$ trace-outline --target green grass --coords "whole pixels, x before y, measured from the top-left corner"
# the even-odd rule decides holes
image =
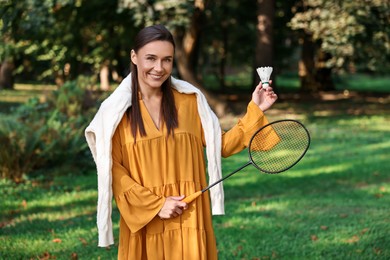
[[[373,76],[361,74],[348,74],[346,75],[333,76],[336,90],[342,91],[344,90],[366,92],[386,93],[390,92],[390,76]],[[225,80],[226,86],[226,91],[236,92],[245,91],[251,91],[252,77],[251,71],[250,69],[234,75],[228,75]],[[297,74],[288,73],[277,75],[276,82],[279,92],[295,92],[299,90],[300,86],[300,81]],[[206,86],[212,90],[219,90],[219,83],[216,77],[212,75],[204,76],[205,87]]]
[[[116,259],[117,252],[116,248],[109,250],[97,248],[96,210],[97,186],[95,173],[85,176],[70,176],[58,177],[53,180],[32,180],[22,184],[15,184],[8,181],[2,180],[0,184],[1,188],[1,198],[2,204],[1,208],[0,251],[0,259],[40,259],[46,257],[45,259],[76,259],[71,257],[77,255],[79,259]],[[114,212],[114,219],[118,219],[118,213]],[[116,220],[114,227],[116,233],[118,228]]]
[[[38,97],[41,101],[45,100],[45,97],[47,93],[52,91],[58,88],[54,85],[29,84],[15,84],[14,90],[0,90],[0,113],[8,113],[12,107],[16,106],[27,101],[30,98],[34,97]]]
[[[358,91],[362,91],[379,92],[386,93],[390,92],[390,76],[382,76],[382,77],[366,75],[357,74],[355,75],[348,75],[340,76],[336,81],[336,88],[340,90],[345,90],[343,89]]]
[[[389,212],[390,198],[390,112],[389,101],[386,97],[370,99],[334,99],[278,102],[268,116],[270,121],[285,118],[297,118],[308,127],[312,137],[311,147],[304,159],[287,172],[277,175],[266,175],[259,172],[251,165],[225,181],[226,215],[213,217],[220,259],[390,259],[390,216]],[[116,259],[119,215],[116,209],[113,213],[114,233],[116,244],[109,249],[97,248],[96,214],[97,188],[95,169],[91,169],[90,174],[80,175],[76,172],[51,179],[51,172],[47,173],[48,178],[30,179],[20,185],[0,179],[0,259],[77,259]],[[226,175],[248,161],[247,152],[243,152],[223,160],[223,171]],[[19,89],[25,94],[32,93],[25,89]]]
[[[305,158],[297,165],[287,172],[277,175],[260,174],[251,165],[225,182],[226,215],[213,217],[220,259],[388,259],[390,255],[390,218],[388,206],[390,202],[390,166],[389,162],[390,146],[389,113],[371,116],[361,116],[347,115],[331,117],[302,117],[302,121],[307,125],[312,136],[312,145]],[[116,259],[116,245],[109,250],[97,248],[97,233],[95,223],[96,187],[96,175],[91,171],[89,175],[79,176],[75,173],[69,176],[58,177],[53,180],[31,180],[23,184],[14,184],[7,181],[1,181],[1,200],[0,259],[36,259],[48,256],[58,259],[69,259],[76,254],[81,259]],[[239,154],[223,160],[223,170],[225,175],[248,161],[247,154],[245,150]],[[114,211],[114,234],[118,237],[118,212]]]
[[[361,74],[349,74],[345,75],[334,76],[334,81],[336,89],[340,91],[347,90],[352,91],[367,92],[386,93],[390,92],[390,76],[373,76]],[[278,76],[276,80],[278,87],[279,91],[298,91],[300,86],[299,78],[297,74],[283,74]]]
[[[214,218],[221,259],[388,259],[390,255],[390,238],[388,234],[390,226],[390,217],[388,207],[390,200],[390,164],[388,163],[390,151],[390,131],[389,127],[390,116],[367,116],[357,117],[353,116],[341,119],[304,120],[312,135],[312,145],[305,158],[297,165],[287,172],[277,175],[267,175],[259,173],[252,167],[244,170],[225,182],[227,209],[227,216]],[[224,172],[229,172],[248,160],[246,151],[224,161]]]
[[[390,122],[390,115],[360,116],[351,115],[333,118],[311,118],[303,119],[312,135],[312,145],[305,158],[297,165],[287,172],[277,175],[269,175],[258,173],[251,165],[225,182],[226,215],[214,217],[214,225],[221,259],[388,259],[390,255],[390,239],[388,235],[390,224],[389,206],[390,202],[390,166],[389,162],[390,142],[388,126]],[[58,177],[53,180],[31,180],[24,184],[17,185],[4,180],[0,183],[2,194],[1,203],[0,255],[2,259],[37,259],[48,255],[57,259],[68,259],[75,254],[81,259],[116,259],[116,245],[109,250],[97,248],[97,236],[95,223],[96,187],[96,175],[92,172],[88,175],[78,176],[76,172],[69,176]],[[223,168],[225,175],[248,161],[247,152],[243,151],[239,154],[223,160]],[[115,236],[118,236],[118,215],[115,210],[114,217]]]

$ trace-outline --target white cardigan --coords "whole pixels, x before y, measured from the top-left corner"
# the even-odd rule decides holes
[[[131,106],[131,74],[129,74],[121,83],[113,93],[103,102],[95,116],[85,131],[86,139],[97,167],[98,186],[97,222],[99,237],[98,246],[105,247],[114,243],[111,217],[112,209],[112,199],[113,195],[112,190],[112,137],[127,108]],[[196,93],[197,99],[198,111],[204,132],[206,147],[207,164],[210,184],[218,180],[222,177],[221,170],[221,129],[218,119],[209,106],[205,97],[199,89],[184,81],[171,77],[172,87],[181,93],[192,94]],[[222,183],[219,184],[210,189],[210,193],[212,208],[213,215],[224,214],[224,195]]]

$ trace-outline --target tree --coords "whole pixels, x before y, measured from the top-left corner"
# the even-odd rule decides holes
[[[363,0],[349,0],[345,1],[331,0],[302,0],[295,6],[295,14],[290,23],[292,29],[300,32],[300,40],[302,47],[302,55],[299,68],[299,73],[301,80],[301,87],[306,90],[314,91],[321,90],[333,90],[334,86],[331,77],[333,72],[341,72],[353,68],[363,71],[381,72],[389,69],[388,61],[390,57],[390,30],[388,25],[390,21],[388,1],[384,0],[367,1]]]
[[[255,62],[255,68],[262,66],[273,66],[274,62],[273,63],[274,58],[273,54],[274,50],[273,32],[275,11],[274,0],[257,0],[257,36]],[[256,71],[255,74],[255,78],[258,78]]]
[[[5,24],[7,20],[6,6],[10,3],[0,3],[0,14],[3,19],[0,22],[1,31],[0,32],[0,40],[1,38],[0,45],[0,89],[4,88],[7,89],[12,89],[14,82],[14,70],[15,68],[14,59],[16,47],[12,37],[10,33],[6,30],[4,30]]]
[[[196,76],[195,69],[197,61],[198,47],[201,31],[201,27],[204,16],[205,5],[207,4],[207,0],[197,0],[193,2],[184,0],[172,1],[166,0],[146,1],[142,2],[134,0],[121,0],[119,4],[120,10],[125,9],[130,9],[137,15],[133,17],[136,25],[142,27],[158,23],[162,23],[172,31],[176,46],[175,54],[176,64],[180,77],[202,90],[211,105],[217,114],[222,115],[225,111],[225,103],[210,95],[208,91],[204,89],[198,77]]]
[[[34,68],[34,78],[40,80],[54,80],[61,84],[66,80],[74,78],[81,74],[97,75],[101,72],[114,71],[122,75],[128,62],[129,52],[122,51],[128,48],[128,37],[134,36],[135,28],[128,18],[132,16],[129,11],[117,12],[118,6],[117,1],[106,1],[102,0],[88,1],[62,1],[48,0],[44,1],[34,0],[10,1],[1,7],[2,31],[1,38],[5,43],[0,45],[0,60],[4,60],[2,49],[5,44],[13,50],[7,52],[13,55],[7,59],[14,60],[16,69],[19,73]],[[31,73],[26,73],[18,76],[26,78]]]

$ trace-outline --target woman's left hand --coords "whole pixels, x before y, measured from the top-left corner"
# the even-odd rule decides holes
[[[278,97],[277,96],[274,92],[271,86],[268,86],[265,90],[262,86],[262,85],[261,81],[257,86],[252,95],[252,99],[254,103],[258,105],[260,109],[264,112],[268,109],[274,104]],[[270,81],[271,85],[272,81]]]

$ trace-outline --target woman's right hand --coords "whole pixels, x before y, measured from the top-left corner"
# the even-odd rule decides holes
[[[174,218],[182,214],[184,210],[186,210],[188,207],[187,203],[183,202],[182,200],[183,200],[185,196],[183,195],[181,196],[173,196],[167,197],[165,202],[163,206],[159,212],[158,215],[161,219],[167,219]]]

